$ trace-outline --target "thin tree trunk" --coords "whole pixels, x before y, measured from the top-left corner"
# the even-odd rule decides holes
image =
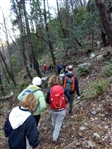
[[[8,83],[10,84],[10,81],[6,74],[5,70],[4,69],[3,62],[1,60],[2,71],[3,69],[3,74],[5,77]]]
[[[5,67],[10,78],[16,87],[16,83],[15,80],[13,76],[9,70],[7,65],[4,59],[2,52],[0,50],[0,55]],[[2,51],[3,49],[3,44],[2,46]],[[2,42],[1,43],[2,45]]]
[[[58,74],[57,71],[56,62],[55,57],[53,52],[53,48],[52,44],[50,40],[49,30],[47,22],[46,9],[45,0],[44,1],[44,17],[45,23],[47,34],[49,45],[50,50],[52,58],[53,64],[55,68],[55,73]]]
[[[0,81],[1,89],[0,89],[3,95],[4,91],[2,80],[2,75],[0,73]]]
[[[57,6],[58,15],[59,17],[58,16],[60,24],[62,32],[64,36],[64,38],[68,37],[66,35],[66,33],[62,25],[61,17],[59,9],[58,0],[56,0]]]

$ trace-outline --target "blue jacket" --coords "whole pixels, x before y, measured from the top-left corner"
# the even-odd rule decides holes
[[[5,120],[4,128],[5,136],[8,137],[9,148],[12,149],[26,149],[26,139],[28,140],[31,147],[33,148],[37,147],[40,142],[39,138],[39,134],[37,128],[36,122],[34,118],[30,112],[26,109],[22,107],[17,107],[13,108],[11,112],[9,114],[6,121]]]
[[[72,78],[74,76],[75,78],[75,91],[70,93],[73,94],[76,90],[77,96],[80,96],[78,83],[78,78],[75,76],[74,75],[73,73],[66,73],[64,77],[62,77],[63,85],[64,83],[64,79],[66,75],[67,77]]]

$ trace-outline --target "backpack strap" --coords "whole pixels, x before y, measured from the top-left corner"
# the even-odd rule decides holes
[[[74,76],[70,79],[72,79],[72,91],[76,90],[75,89],[75,77]]]
[[[68,77],[66,75],[64,78],[64,82],[63,86],[65,89],[66,85],[66,81]]]

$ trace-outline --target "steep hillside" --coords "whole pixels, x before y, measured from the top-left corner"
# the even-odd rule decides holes
[[[89,90],[90,88],[90,82],[95,82],[101,79],[102,78],[105,80],[110,79],[109,83],[106,88],[102,93],[97,95],[98,96],[93,98],[89,98],[86,100],[79,101],[78,102],[77,97],[75,97],[73,115],[67,115],[65,119],[64,120],[62,128],[60,134],[59,139],[57,144],[54,144],[52,141],[53,128],[52,128],[50,116],[49,111],[49,107],[42,113],[39,130],[40,132],[40,136],[41,142],[38,148],[39,149],[85,149],[89,148],[102,149],[111,149],[112,147],[112,76],[108,77],[101,76],[101,72],[103,65],[104,67],[108,59],[108,56],[104,57],[106,51],[110,51],[112,54],[112,49],[111,47],[107,47],[106,49],[102,51],[98,50],[94,52],[96,56],[94,58],[90,58],[90,55],[86,55],[84,52],[82,57],[81,55],[70,54],[70,60],[69,58],[66,62],[74,65],[74,72],[76,75],[77,66],[80,64],[86,63],[90,63],[90,68],[92,71],[85,76],[81,77],[79,75],[79,86],[81,94],[81,96],[84,90]],[[7,101],[3,106],[4,115],[1,115],[1,119],[0,123],[1,125],[1,137],[0,146],[4,149],[8,149],[6,140],[3,133],[2,129],[5,118],[8,111],[7,107],[8,108],[9,106]],[[97,60],[97,56],[98,56],[103,54],[103,58]],[[12,101],[13,106],[17,105],[17,100]],[[45,94],[47,92],[47,88],[45,88],[44,90]],[[48,78],[52,74],[47,74]],[[62,64],[65,60],[61,59]]]

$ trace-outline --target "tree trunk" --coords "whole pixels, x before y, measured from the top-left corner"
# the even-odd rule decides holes
[[[25,20],[27,33],[28,39],[28,43],[29,41],[31,51],[32,55],[31,53],[35,67],[35,69],[39,77],[42,77],[42,75],[39,69],[39,65],[37,65],[38,61],[36,59],[35,55],[32,41],[31,36],[29,25],[29,24],[26,12],[25,1],[23,1],[23,7]]]
[[[3,87],[1,74],[0,75],[0,81],[1,89],[2,95],[4,92],[4,88]]]
[[[10,78],[16,87],[16,83],[13,76],[9,70],[7,65],[5,61],[1,51],[0,50],[0,55],[4,64],[8,74]]]
[[[109,21],[108,15],[106,10],[106,6],[105,5],[104,0],[95,0],[96,4],[97,5],[100,16],[101,21],[106,34],[108,38],[108,40],[111,46],[112,46],[112,27]]]
[[[55,68],[55,70],[56,76],[58,74],[57,71],[56,62],[55,57],[53,52],[53,48],[52,44],[50,40],[49,30],[47,22],[46,9],[45,0],[44,1],[44,17],[45,23],[47,34],[49,46],[52,58],[53,64]]]
[[[68,37],[66,35],[66,33],[62,25],[61,17],[59,9],[58,0],[56,0],[57,5],[57,9],[59,18],[59,20],[62,32],[64,36],[64,38]]]

